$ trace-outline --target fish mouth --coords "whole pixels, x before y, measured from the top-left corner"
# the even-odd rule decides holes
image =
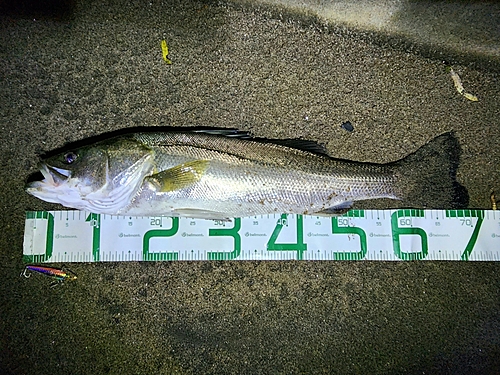
[[[47,165],[48,164],[40,163],[39,166],[39,171],[30,176],[28,179],[27,189],[45,187],[55,187],[59,186],[67,181],[71,176],[71,171]]]
[[[70,207],[79,208],[78,204],[82,199],[80,191],[73,186],[79,182],[71,177],[71,171],[51,166],[44,163],[39,163],[39,172],[34,174],[28,179],[26,187],[26,192],[38,198],[48,202],[61,204]]]

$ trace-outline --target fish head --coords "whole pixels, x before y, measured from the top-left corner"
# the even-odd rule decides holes
[[[117,138],[106,141],[102,141],[95,144],[67,150],[43,159],[39,165],[40,171],[43,176],[43,180],[27,183],[27,192],[47,202],[58,203],[68,207],[99,213],[115,214],[128,205],[134,195],[140,187],[145,176],[150,175],[154,167],[154,156],[152,150],[140,142],[129,138]]]

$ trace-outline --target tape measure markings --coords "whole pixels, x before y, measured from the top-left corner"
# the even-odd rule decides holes
[[[28,263],[59,262],[140,261],[209,260],[461,260],[500,261],[500,214],[496,211],[470,210],[351,210],[344,215],[332,218],[286,214],[269,215],[234,219],[230,221],[161,217],[137,217],[102,215],[79,211],[30,211],[26,213],[23,259]]]

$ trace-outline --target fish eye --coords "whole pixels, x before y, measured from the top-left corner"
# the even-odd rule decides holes
[[[76,160],[78,156],[76,153],[72,152],[67,152],[63,157],[63,162],[67,164],[71,164]]]

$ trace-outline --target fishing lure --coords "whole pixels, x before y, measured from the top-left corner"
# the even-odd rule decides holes
[[[74,280],[78,277],[72,271],[65,269],[60,269],[51,267],[34,265],[27,265],[21,275],[27,278],[31,277],[31,272],[39,273],[54,279],[54,281],[49,285],[52,287],[61,283],[67,280]]]

